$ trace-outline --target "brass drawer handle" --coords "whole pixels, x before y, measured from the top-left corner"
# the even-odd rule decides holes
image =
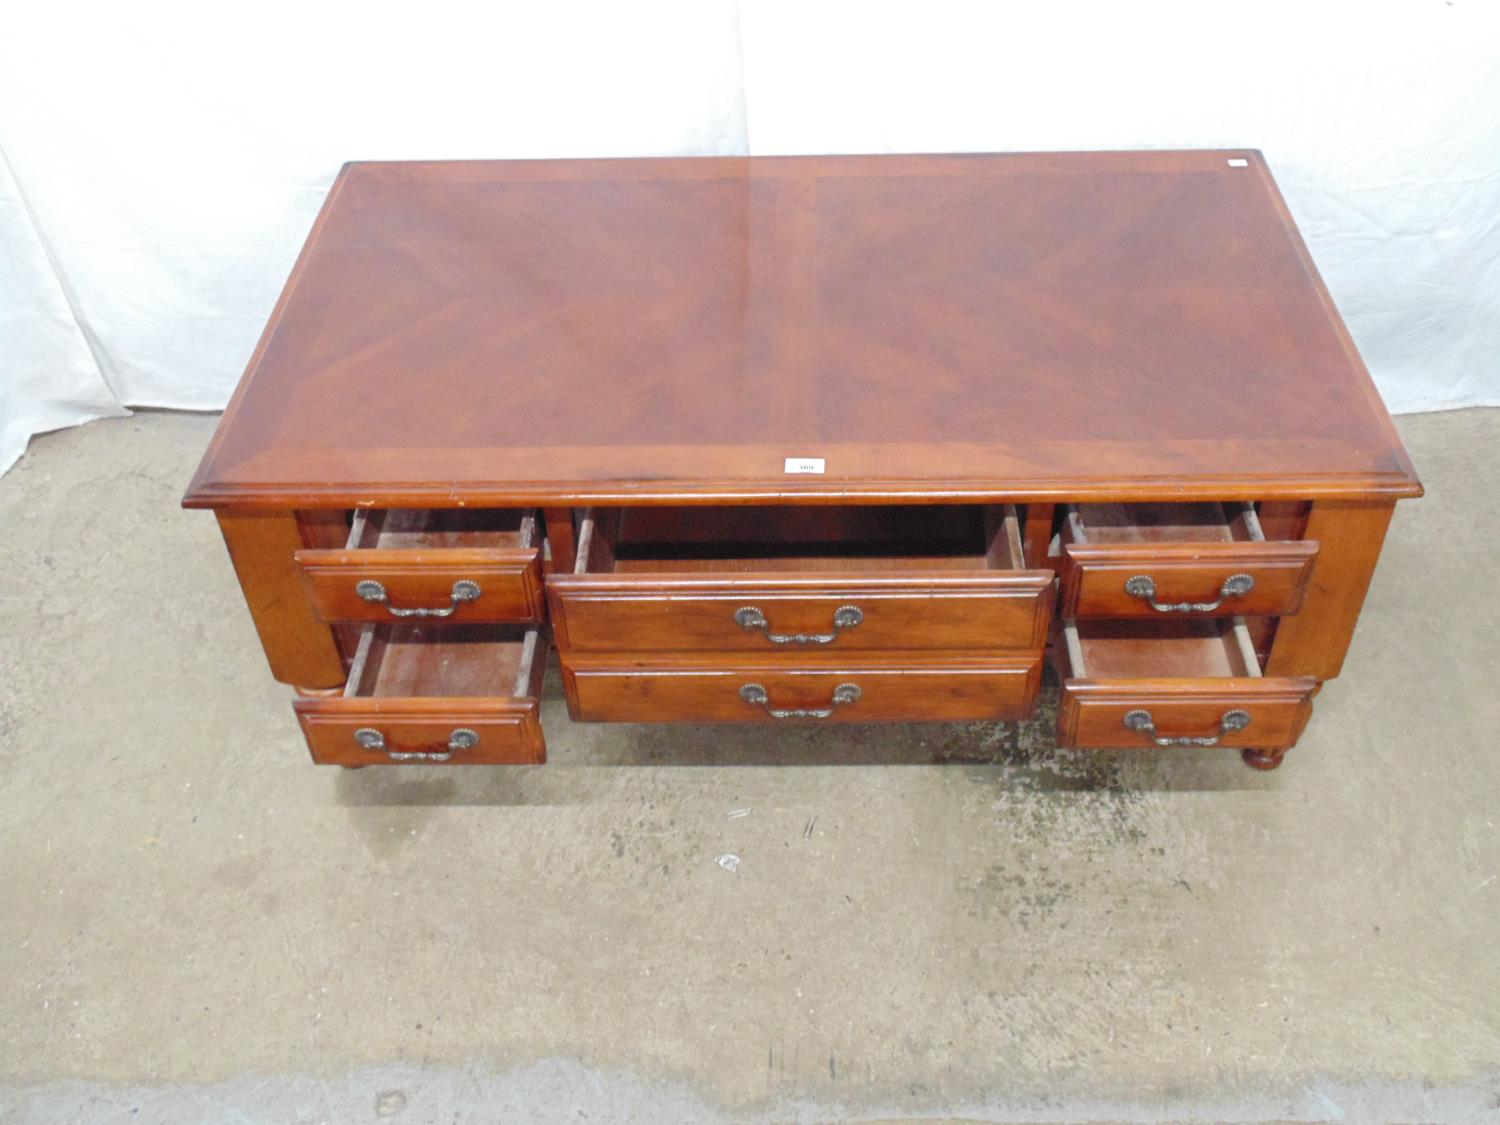
[[[740,698],[748,704],[763,707],[773,719],[825,719],[830,717],[839,705],[854,703],[862,697],[862,690],[857,684],[847,683],[838,685],[833,692],[829,705],[825,708],[813,709],[779,709],[771,707],[768,693],[764,685],[749,682],[739,689]]]
[[[741,607],[735,611],[734,621],[748,631],[763,630],[768,641],[777,645],[796,644],[828,644],[833,642],[841,629],[851,629],[861,624],[864,618],[863,611],[858,606],[846,605],[834,610],[832,631],[822,634],[778,634],[770,631],[769,621],[761,609],[753,606]]]
[[[1155,745],[1162,747],[1185,746],[1198,746],[1205,747],[1217,745],[1226,734],[1246,729],[1251,724],[1251,715],[1247,710],[1237,709],[1227,711],[1221,716],[1218,735],[1196,737],[1190,736],[1162,737],[1155,734],[1155,726],[1150,710],[1136,709],[1126,713],[1122,724],[1129,730],[1147,734]]]
[[[417,617],[429,617],[444,618],[452,615],[461,603],[476,601],[482,592],[478,583],[471,580],[458,580],[453,585],[448,606],[432,608],[428,607],[402,608],[390,605],[387,592],[382,583],[374,580],[363,580],[356,585],[355,591],[362,600],[374,604],[383,604],[391,615],[398,618]]]
[[[471,749],[479,743],[479,734],[470,728],[455,728],[450,737],[446,751],[396,751],[388,749],[383,733],[373,728],[359,728],[354,733],[355,740],[362,749],[373,751],[384,751],[389,759],[394,762],[422,761],[431,762],[447,762],[455,752]]]
[[[1239,573],[1226,578],[1219,591],[1219,598],[1210,602],[1159,603],[1155,599],[1156,590],[1154,581],[1150,576],[1142,575],[1133,576],[1125,582],[1124,589],[1128,596],[1147,601],[1155,611],[1165,613],[1177,613],[1210,612],[1219,608],[1226,599],[1245,595],[1253,589],[1255,581],[1252,575]]]

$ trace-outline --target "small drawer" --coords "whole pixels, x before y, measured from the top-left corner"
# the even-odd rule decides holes
[[[1304,540],[1266,541],[1252,504],[1103,504],[1076,506],[1068,511],[1061,532],[1061,616],[1066,619],[1096,617],[1133,618],[1202,617],[1230,613],[1261,616],[1289,615],[1299,611],[1318,551],[1318,543]]]
[[[604,509],[583,514],[575,573],[550,575],[547,581],[552,620],[561,653],[728,653],[793,660],[812,652],[1040,651],[1045,644],[1051,611],[1051,570],[1024,570],[1018,523],[1014,508],[969,506],[850,507],[838,508]]]
[[[1015,719],[1030,713],[1040,683],[1041,653],[1010,658],[965,656],[930,662],[819,659],[790,667],[778,662],[707,660],[695,663],[642,663],[604,657],[577,665],[564,661],[563,674],[573,716],[577,720],[638,722],[915,721]]]
[[[393,763],[446,764],[529,764],[546,760],[537,707],[547,648],[538,630],[512,626],[480,625],[441,626],[409,624],[364,626],[343,696],[299,698],[293,705],[315,762],[356,766]]]
[[[1264,677],[1243,620],[1232,618],[1143,622],[1098,620],[1063,623],[1055,650],[1063,679],[1058,740],[1061,745],[1098,748],[1127,748],[1161,746],[1218,746],[1283,752],[1294,744],[1310,716],[1317,681],[1309,677]]]
[[[502,509],[356,510],[344,549],[304,549],[294,553],[316,612],[326,622],[382,622],[415,619],[461,622],[526,622],[543,620],[544,595],[536,518],[531,511]]]

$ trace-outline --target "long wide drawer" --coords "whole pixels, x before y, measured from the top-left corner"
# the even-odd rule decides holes
[[[958,650],[982,648],[1037,648],[1044,645],[1050,607],[1047,592],[1051,574],[890,575],[877,577],[846,573],[815,576],[748,575],[741,577],[553,576],[553,624],[561,650],[573,652],[711,651],[757,653],[836,646],[841,650]]]
[[[864,653],[1038,649],[1044,646],[1052,604],[1050,570],[1024,571],[1015,511],[938,508],[926,527],[914,512],[856,511],[814,523],[816,513],[755,514],[753,508],[732,511],[740,524],[708,529],[729,541],[691,541],[680,520],[667,525],[663,514],[610,511],[584,516],[575,573],[550,575],[547,581],[555,637],[563,654],[681,652],[802,655],[823,650]],[[862,521],[843,539],[808,540],[834,519]],[[679,537],[664,543],[652,533]],[[722,513],[703,516],[727,523]]]
[[[717,722],[825,721],[832,722],[1016,719],[1030,712],[1039,685],[1042,660],[1039,652],[1002,658],[960,656],[931,663],[827,660],[795,666],[747,661],[654,664],[620,660],[564,661],[563,672],[573,718],[585,721],[666,722],[678,721]]]
[[[299,698],[293,705],[315,762],[357,766],[376,764],[527,764],[546,760],[538,704],[547,648],[539,630],[492,625],[444,627],[406,624],[365,626],[343,696]]]
[[[385,622],[408,619],[465,622],[540,622],[544,612],[541,555],[533,513],[517,509],[356,511],[346,546],[341,549],[303,549],[295,553],[312,605],[322,620],[330,622]]]
[[[1285,615],[1299,611],[1319,548],[1312,540],[1266,540],[1252,506],[1209,504],[1115,504],[1081,506],[1069,511],[1062,530],[1060,614],[1065,618],[1211,616],[1215,614]]]
[[[1101,621],[1064,624],[1057,648],[1063,679],[1058,728],[1059,745],[1095,748],[1127,748],[1165,746],[1225,747],[1278,751],[1292,747],[1310,717],[1317,681],[1309,677],[1263,677],[1242,619],[1184,620],[1167,622]]]

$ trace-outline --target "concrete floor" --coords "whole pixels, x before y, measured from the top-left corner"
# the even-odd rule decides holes
[[[836,729],[569,726],[554,670],[544,710],[552,763],[542,768],[342,771],[311,766],[290,713],[290,690],[271,680],[211,517],[176,506],[216,419],[152,413],[41,438],[0,486],[0,1121],[1117,1121],[1174,1120],[1459,1121],[1500,1119],[1500,691],[1496,691],[1500,410],[1403,418],[1400,424],[1430,495],[1400,508],[1344,677],[1325,688],[1304,742],[1275,774],[1248,771],[1231,752],[1071,754],[1051,746],[1045,723]]]

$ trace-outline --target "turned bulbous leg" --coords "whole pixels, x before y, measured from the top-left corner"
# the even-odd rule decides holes
[[[1241,751],[1242,760],[1247,766],[1259,770],[1273,770],[1279,767],[1286,752],[1285,750],[1267,750],[1246,748]]]
[[[298,696],[306,698],[334,698],[342,695],[345,688],[341,685],[324,688],[295,685],[294,690]]]

